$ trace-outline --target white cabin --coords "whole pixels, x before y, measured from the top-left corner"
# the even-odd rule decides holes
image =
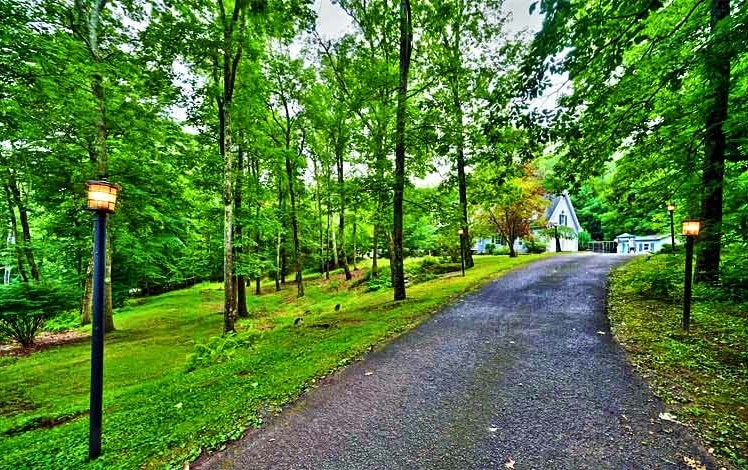
[[[617,243],[617,252],[621,254],[654,253],[660,251],[664,245],[671,243],[671,239],[670,235],[651,235],[641,236],[625,233],[616,237],[615,240]]]

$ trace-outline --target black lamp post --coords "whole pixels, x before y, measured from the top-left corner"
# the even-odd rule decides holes
[[[558,232],[558,224],[552,221],[550,225],[554,228],[554,236],[555,240],[556,252],[558,253],[562,251],[561,248],[560,240]]]
[[[99,457],[101,453],[102,406],[103,384],[104,323],[104,286],[106,258],[106,233],[107,215],[114,212],[120,186],[104,181],[87,181],[87,209],[95,212],[94,225],[93,307],[91,353],[90,423],[89,444],[89,459],[93,460]]]
[[[464,256],[465,248],[464,233],[464,229],[460,228],[458,232],[460,239],[460,245],[461,263],[461,267],[462,275],[464,278],[465,274],[465,265]]]
[[[697,220],[689,220],[682,223],[682,233],[686,238],[685,280],[684,285],[684,303],[682,323],[683,330],[688,331],[690,326],[691,301],[693,276],[692,269],[692,263],[694,244],[694,240],[699,234],[701,223]]]
[[[672,204],[667,205],[667,209],[669,213],[670,220],[671,240],[671,247],[672,253],[675,253],[675,249],[674,226],[674,210],[677,208]]]

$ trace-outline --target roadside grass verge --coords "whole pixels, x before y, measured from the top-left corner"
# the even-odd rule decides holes
[[[38,469],[83,468],[129,469],[138,468],[182,468],[183,463],[197,458],[203,450],[217,449],[226,441],[240,437],[247,428],[261,426],[263,418],[299,396],[318,379],[356,359],[372,348],[416,326],[454,298],[489,281],[512,268],[540,259],[544,255],[531,255],[515,258],[487,256],[475,257],[476,267],[461,275],[442,277],[408,287],[408,300],[394,303],[389,289],[366,293],[363,286],[352,290],[342,276],[307,283],[305,298],[297,299],[293,283],[275,294],[268,285],[262,296],[248,296],[249,319],[239,321],[237,335],[221,339],[222,314],[222,291],[219,284],[204,284],[150,298],[138,299],[114,316],[118,330],[106,337],[103,442],[103,456],[94,463],[87,462],[88,408],[90,349],[88,342],[52,348],[24,357],[0,357],[0,468],[31,468]]]
[[[615,270],[611,276],[608,300],[608,311],[613,331],[634,364],[674,415],[699,435],[716,454],[728,458],[741,469],[748,469],[748,303],[731,300],[728,291],[698,286],[695,290],[690,333],[683,332],[681,326],[684,259],[682,255],[659,254],[651,257],[639,257]]]

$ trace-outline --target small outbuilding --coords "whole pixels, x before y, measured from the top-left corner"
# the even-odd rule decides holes
[[[618,253],[622,254],[637,253],[654,253],[660,251],[663,247],[665,245],[670,243],[670,235],[651,235],[639,236],[627,233],[616,236],[615,240],[617,243]]]

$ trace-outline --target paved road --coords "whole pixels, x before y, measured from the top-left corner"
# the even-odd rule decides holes
[[[267,425],[199,465],[205,469],[480,469],[499,468],[536,469],[685,469],[683,456],[698,458],[710,468],[718,468],[680,425],[658,419],[663,406],[629,366],[620,347],[612,340],[604,311],[606,278],[610,268],[624,259],[616,256],[579,255],[550,258],[508,274],[476,294],[472,294],[368,358],[345,369]]]

